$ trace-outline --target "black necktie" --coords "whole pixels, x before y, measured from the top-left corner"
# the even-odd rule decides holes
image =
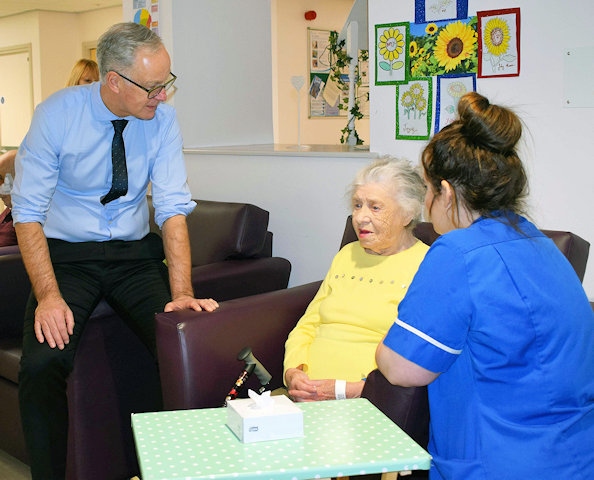
[[[126,195],[128,188],[128,179],[124,143],[122,133],[129,120],[111,120],[115,130],[112,144],[112,185],[110,190],[105,196],[101,198],[101,203],[104,205],[121,196]]]

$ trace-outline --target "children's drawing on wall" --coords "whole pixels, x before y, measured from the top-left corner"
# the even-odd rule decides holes
[[[396,139],[428,139],[432,122],[432,78],[420,78],[410,82],[399,84],[396,87]]]
[[[437,77],[437,90],[435,112],[435,133],[439,132],[442,128],[453,122],[457,116],[457,106],[459,100],[465,93],[476,90],[476,76],[473,74],[461,74],[457,75],[445,75]]]
[[[471,17],[463,20],[414,24],[410,25],[409,57],[410,71],[410,78],[441,75],[445,74],[476,73],[478,68],[477,28],[477,17]]]
[[[478,24],[479,56],[479,62],[478,77],[487,77],[518,76],[520,69],[520,8],[477,12]]]
[[[462,19],[466,18],[468,14],[468,0],[415,0],[415,23],[421,23],[439,21],[445,20]]]
[[[395,84],[406,80],[407,64],[407,58],[406,51],[408,40],[409,23],[394,23],[390,24],[375,25],[376,54],[375,77],[375,85],[381,85]]]
[[[159,34],[159,4],[158,0],[133,0],[132,4],[133,14],[133,20],[134,22],[145,26],[157,34]]]

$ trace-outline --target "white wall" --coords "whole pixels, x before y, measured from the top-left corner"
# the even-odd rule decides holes
[[[43,100],[59,89],[65,87],[73,64],[81,57],[81,42],[78,24],[78,14],[47,12],[39,12],[40,62],[42,96]]]
[[[487,96],[493,102],[513,107],[524,120],[527,128],[525,142],[522,148],[522,157],[529,171],[531,214],[538,226],[548,229],[569,230],[583,237],[593,245],[589,264],[584,281],[584,286],[590,299],[594,299],[594,223],[592,209],[594,166],[591,157],[594,150],[593,118],[594,110],[590,108],[565,108],[563,101],[563,73],[564,57],[568,48],[594,46],[594,38],[591,33],[591,20],[594,16],[594,3],[589,0],[568,0],[564,2],[543,2],[539,0],[524,0],[520,2],[503,2],[499,0],[469,0],[469,15],[475,15],[477,10],[500,9],[506,7],[521,7],[521,68],[519,77],[477,79],[477,91]],[[395,88],[379,85],[371,89],[371,149],[376,152],[402,155],[417,162],[425,142],[394,140]],[[375,24],[414,20],[414,1],[369,0],[369,36],[373,38]],[[373,47],[370,51],[370,65],[374,65]],[[370,68],[373,83],[374,68]]]
[[[174,3],[172,8],[173,56],[178,79],[176,85],[175,102],[186,146],[230,145],[258,143],[273,143],[272,104],[271,8],[269,0],[227,0],[223,1],[201,0],[187,0]]]

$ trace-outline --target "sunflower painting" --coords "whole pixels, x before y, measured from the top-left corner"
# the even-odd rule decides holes
[[[431,77],[425,77],[396,85],[396,139],[406,139],[425,140],[429,138],[432,121],[432,90],[433,82]]]
[[[520,8],[512,8],[503,10],[485,11],[477,13],[479,52],[478,77],[491,77],[514,76],[519,75],[520,65],[520,50],[519,46],[520,32]]]
[[[477,72],[478,65],[477,40],[477,17],[471,17],[466,19],[449,22],[434,22],[422,24],[411,24],[410,39],[408,43],[410,78],[441,75],[446,74],[473,73]]]
[[[407,64],[407,54],[409,30],[409,23],[394,23],[390,24],[375,25],[375,32],[376,46],[375,85],[381,85],[394,84],[406,80]]]
[[[435,107],[435,127],[434,132],[437,133],[444,127],[456,119],[457,115],[457,107],[459,99],[467,92],[476,90],[476,74],[456,74],[454,75],[442,75],[437,77],[437,91]]]

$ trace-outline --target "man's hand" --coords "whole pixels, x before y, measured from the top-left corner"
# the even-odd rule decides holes
[[[52,297],[39,302],[35,312],[35,316],[34,329],[37,340],[42,344],[45,340],[51,348],[58,347],[61,351],[69,342],[69,336],[73,334],[74,322],[73,313],[64,300],[60,297]]]
[[[41,225],[35,221],[30,223],[16,223],[15,228],[22,258],[31,282],[33,292],[38,302],[35,313],[34,330],[37,340],[42,344],[45,340],[51,348],[58,347],[61,351],[69,341],[69,336],[73,334],[74,321],[73,313],[62,297],[56,279],[50,257],[47,241]]]
[[[191,309],[197,311],[203,311],[211,312],[217,309],[219,305],[216,301],[210,298],[206,299],[197,299],[191,296],[182,296],[173,300],[167,304],[164,309],[164,312],[168,312],[187,309]]]

